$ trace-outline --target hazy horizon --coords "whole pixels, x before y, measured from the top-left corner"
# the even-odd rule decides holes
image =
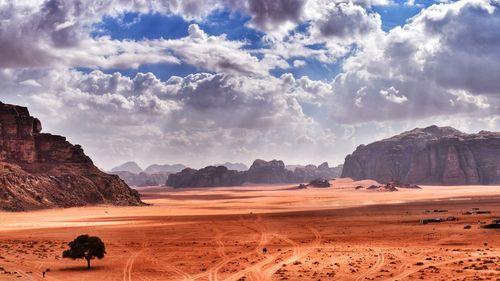
[[[66,136],[70,142],[81,145],[97,166],[107,170],[128,161],[135,161],[143,168],[151,164],[182,164],[196,168],[224,162],[240,162],[250,166],[254,159],[279,159],[290,165],[329,163],[331,167],[342,164],[345,157],[361,144],[366,144],[416,128],[433,125],[454,127],[467,133],[499,130],[500,32],[500,3],[496,0],[427,1],[358,0],[350,2],[341,0],[279,0],[231,1],[227,0],[139,2],[107,1],[103,2],[40,0],[0,4],[0,13],[3,20],[0,30],[0,101],[27,106],[32,115],[41,119],[44,132]]]

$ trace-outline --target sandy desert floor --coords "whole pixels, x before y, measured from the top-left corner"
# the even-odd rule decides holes
[[[21,213],[0,213],[0,280],[52,280],[56,281],[77,280],[270,280],[500,280],[500,229],[480,229],[480,224],[500,217],[500,186],[460,186],[446,187],[426,186],[419,190],[405,189],[395,192],[355,190],[356,185],[370,186],[370,181],[357,182],[341,179],[333,182],[332,188],[294,189],[292,185],[251,186],[228,188],[174,190],[167,188],[146,188],[141,190],[144,201],[154,205],[145,207],[123,207],[103,206],[49,210]],[[80,234],[99,235],[107,245],[107,256],[102,260],[93,260],[91,270],[85,269],[85,261],[61,259],[61,254],[68,242]],[[445,218],[455,216],[460,220],[422,225],[418,222],[424,218]],[[490,214],[474,215],[461,214],[473,208],[492,211]],[[464,224],[472,224],[472,229],[463,229]],[[42,278],[41,271],[48,270],[46,277]],[[448,210],[442,213],[434,213],[433,210]]]

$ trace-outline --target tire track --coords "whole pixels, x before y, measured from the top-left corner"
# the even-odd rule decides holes
[[[263,276],[264,280],[271,280],[274,273],[281,268],[285,264],[290,264],[301,259],[306,256],[315,249],[321,244],[322,236],[318,230],[311,226],[308,226],[309,230],[315,235],[315,239],[306,249],[299,247],[298,243],[282,235],[278,235],[283,240],[291,244],[292,246],[292,256],[280,262],[273,265],[267,269],[263,271]]]
[[[128,259],[126,264],[123,270],[123,281],[132,281],[132,271],[135,260],[140,253],[140,251],[133,253]]]
[[[373,249],[377,254],[377,261],[371,268],[366,271],[360,276],[357,279],[356,277],[356,281],[360,281],[367,277],[368,276],[378,271],[384,264],[385,260],[383,252],[379,249],[377,248],[373,248]]]
[[[245,226],[247,228],[260,234],[259,242],[255,248],[239,255],[231,257],[225,253],[225,246],[222,241],[222,237],[228,233],[235,232],[231,231],[227,232],[223,235],[216,238],[216,242],[219,246],[218,250],[219,256],[223,257],[223,259],[211,267],[205,272],[197,274],[185,279],[186,280],[196,280],[207,276],[209,280],[215,281],[219,280],[218,274],[220,269],[229,262],[251,255],[255,252],[260,253],[259,249],[263,247],[267,241],[267,234],[262,226],[257,229],[252,227],[248,227],[248,223],[244,222],[244,218],[240,218],[241,226]],[[254,221],[257,223],[263,220],[258,218]],[[224,252],[219,252],[223,246]],[[228,280],[226,277],[224,280]]]
[[[440,262],[426,264],[424,267],[420,266],[414,268],[409,270],[407,270],[400,274],[387,280],[391,281],[401,280],[404,278],[408,277],[408,276],[417,272],[423,268],[430,266],[440,266],[462,261],[466,261],[472,258],[494,258],[498,257],[498,254],[492,254],[490,255],[480,255],[473,257],[466,257],[449,260],[444,261]]]
[[[185,272],[181,270],[174,266],[168,266],[165,268],[169,269],[174,272],[181,276],[183,279],[184,280],[194,280],[192,276]]]

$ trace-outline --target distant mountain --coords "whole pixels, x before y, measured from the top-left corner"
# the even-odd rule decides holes
[[[181,171],[186,168],[186,166],[182,164],[174,164],[170,165],[168,164],[160,165],[158,164],[154,164],[149,166],[143,171],[148,174],[166,173],[164,172],[172,173],[176,173]]]
[[[143,171],[138,164],[132,161],[130,161],[114,168],[109,173],[117,175],[122,179],[130,186],[153,186],[164,185],[167,180],[169,175],[173,173],[177,173],[181,171],[186,168],[183,164],[175,164],[171,165],[167,164],[163,165],[154,164],[149,166]]]
[[[208,166],[198,170],[187,168],[178,173],[169,175],[166,185],[176,187],[206,187],[229,186],[235,186],[242,185],[245,181],[245,172],[230,170],[224,166]]]
[[[148,174],[144,172],[137,174],[125,171],[111,172],[118,176],[130,186],[136,186],[140,187],[145,186],[159,186],[164,185],[167,180],[170,173],[168,172],[163,172],[151,174]]]
[[[132,161],[130,161],[118,166],[111,169],[111,172],[114,172],[125,171],[137,174],[141,173],[143,171],[141,167],[136,163]]]
[[[214,165],[217,166],[224,166],[229,170],[244,171],[248,170],[248,166],[242,163],[235,163],[227,162],[223,164]]]
[[[450,127],[431,126],[426,128],[417,128],[389,138],[366,145],[361,145],[351,154],[346,157],[343,170],[342,177],[350,177],[357,180],[362,179],[373,179],[383,183],[391,181],[398,181],[409,184],[447,184],[452,185],[475,184],[500,184],[500,133],[483,131],[476,134],[467,134]]]
[[[307,166],[303,165],[286,165],[285,167],[286,169],[291,171],[295,171],[296,168],[304,168]]]

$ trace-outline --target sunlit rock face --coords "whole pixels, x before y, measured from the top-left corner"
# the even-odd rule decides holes
[[[500,133],[482,131],[476,134],[466,134],[450,127],[443,127],[431,126],[423,129],[418,128],[387,139],[375,142],[368,145],[361,145],[351,154],[346,157],[341,177],[350,177],[357,180],[362,179],[373,179],[381,182],[398,181],[408,183],[455,185],[464,184],[500,184]]]
[[[9,210],[20,210],[37,209],[53,207],[66,207],[105,203],[123,205],[137,205],[142,204],[136,191],[129,188],[119,177],[103,173],[97,168],[79,145],[72,145],[62,136],[41,133],[42,127],[40,121],[30,115],[27,108],[19,106],[0,103],[0,209]]]

